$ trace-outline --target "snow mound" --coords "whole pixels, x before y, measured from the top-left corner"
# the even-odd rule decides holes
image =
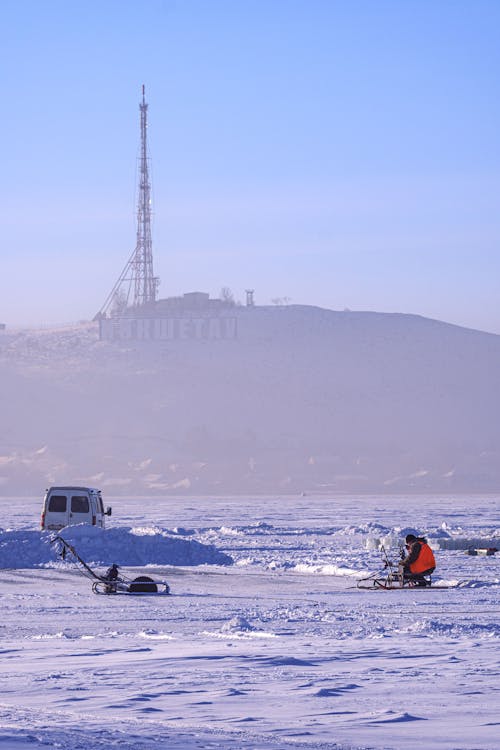
[[[318,565],[310,564],[303,564],[301,563],[294,566],[293,568],[295,572],[307,574],[315,574],[342,577],[348,577],[359,578],[364,577],[367,575],[366,571],[361,571],[346,567],[333,564],[322,564]]]
[[[433,636],[433,635],[454,637],[488,638],[500,638],[500,624],[491,622],[489,623],[479,623],[475,622],[461,623],[457,623],[431,618],[416,622],[399,631],[403,633]]]
[[[144,529],[136,529],[129,527],[120,527],[105,529],[82,524],[64,528],[60,534],[67,542],[74,546],[79,555],[90,564],[107,566],[114,562],[121,566],[167,565],[189,566],[206,564],[219,565],[230,565],[234,562],[230,556],[218,550],[215,546],[172,536],[158,528],[148,529],[148,533],[144,533]],[[52,565],[58,560],[55,546],[50,543],[54,535],[47,531],[13,530],[0,530],[0,568],[33,568]]]
[[[238,615],[232,618],[228,622],[224,623],[221,629],[224,632],[230,632],[247,631],[245,632],[256,630],[256,628],[250,624],[248,620],[244,616]]]
[[[245,616],[241,615],[235,615],[221,626],[220,631],[216,632],[204,631],[204,635],[220,639],[229,639],[233,640],[240,639],[250,639],[254,638],[261,639],[270,639],[275,638],[274,633],[264,631],[251,624]]]

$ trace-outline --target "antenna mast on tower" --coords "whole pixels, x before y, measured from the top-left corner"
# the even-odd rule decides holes
[[[153,273],[153,263],[151,221],[151,186],[149,172],[149,163],[147,141],[147,117],[148,105],[145,100],[145,86],[142,85],[142,100],[139,105],[140,113],[141,146],[139,162],[139,184],[137,212],[137,226],[136,247],[100,311],[97,315],[106,313],[112,305],[121,310],[132,305],[136,307],[155,302],[159,280]]]

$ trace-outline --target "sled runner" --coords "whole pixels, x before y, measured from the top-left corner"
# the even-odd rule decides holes
[[[147,576],[140,576],[130,580],[122,579],[110,582],[105,580],[94,581],[92,585],[92,591],[97,594],[169,594],[169,585],[164,581],[155,580]]]
[[[80,571],[84,576],[92,581],[92,591],[96,594],[103,594],[107,595],[126,594],[136,595],[145,594],[170,594],[170,587],[166,581],[154,579],[147,576],[141,576],[131,579],[121,575],[113,579],[97,573],[79,556],[74,547],[70,544],[60,535],[54,535],[49,542],[58,549],[59,556],[64,560],[69,556],[77,564]]]
[[[405,576],[396,564],[388,558],[385,548],[382,545],[381,550],[383,561],[383,571],[374,573],[367,577],[359,580],[357,584],[357,588],[363,590],[392,590],[411,589],[412,591],[421,590],[425,591],[448,588],[448,586],[439,585],[432,585],[432,579],[431,575],[422,575],[418,579]]]

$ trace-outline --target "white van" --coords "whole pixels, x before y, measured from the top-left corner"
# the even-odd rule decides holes
[[[51,486],[46,492],[44,499],[41,520],[41,529],[59,530],[66,526],[85,523],[105,528],[105,516],[111,516],[111,507],[104,509],[100,490],[88,487],[68,486]]]

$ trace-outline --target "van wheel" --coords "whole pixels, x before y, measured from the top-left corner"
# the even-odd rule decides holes
[[[132,593],[157,593],[158,589],[156,583],[150,577],[144,576],[139,576],[130,583],[129,590]]]

